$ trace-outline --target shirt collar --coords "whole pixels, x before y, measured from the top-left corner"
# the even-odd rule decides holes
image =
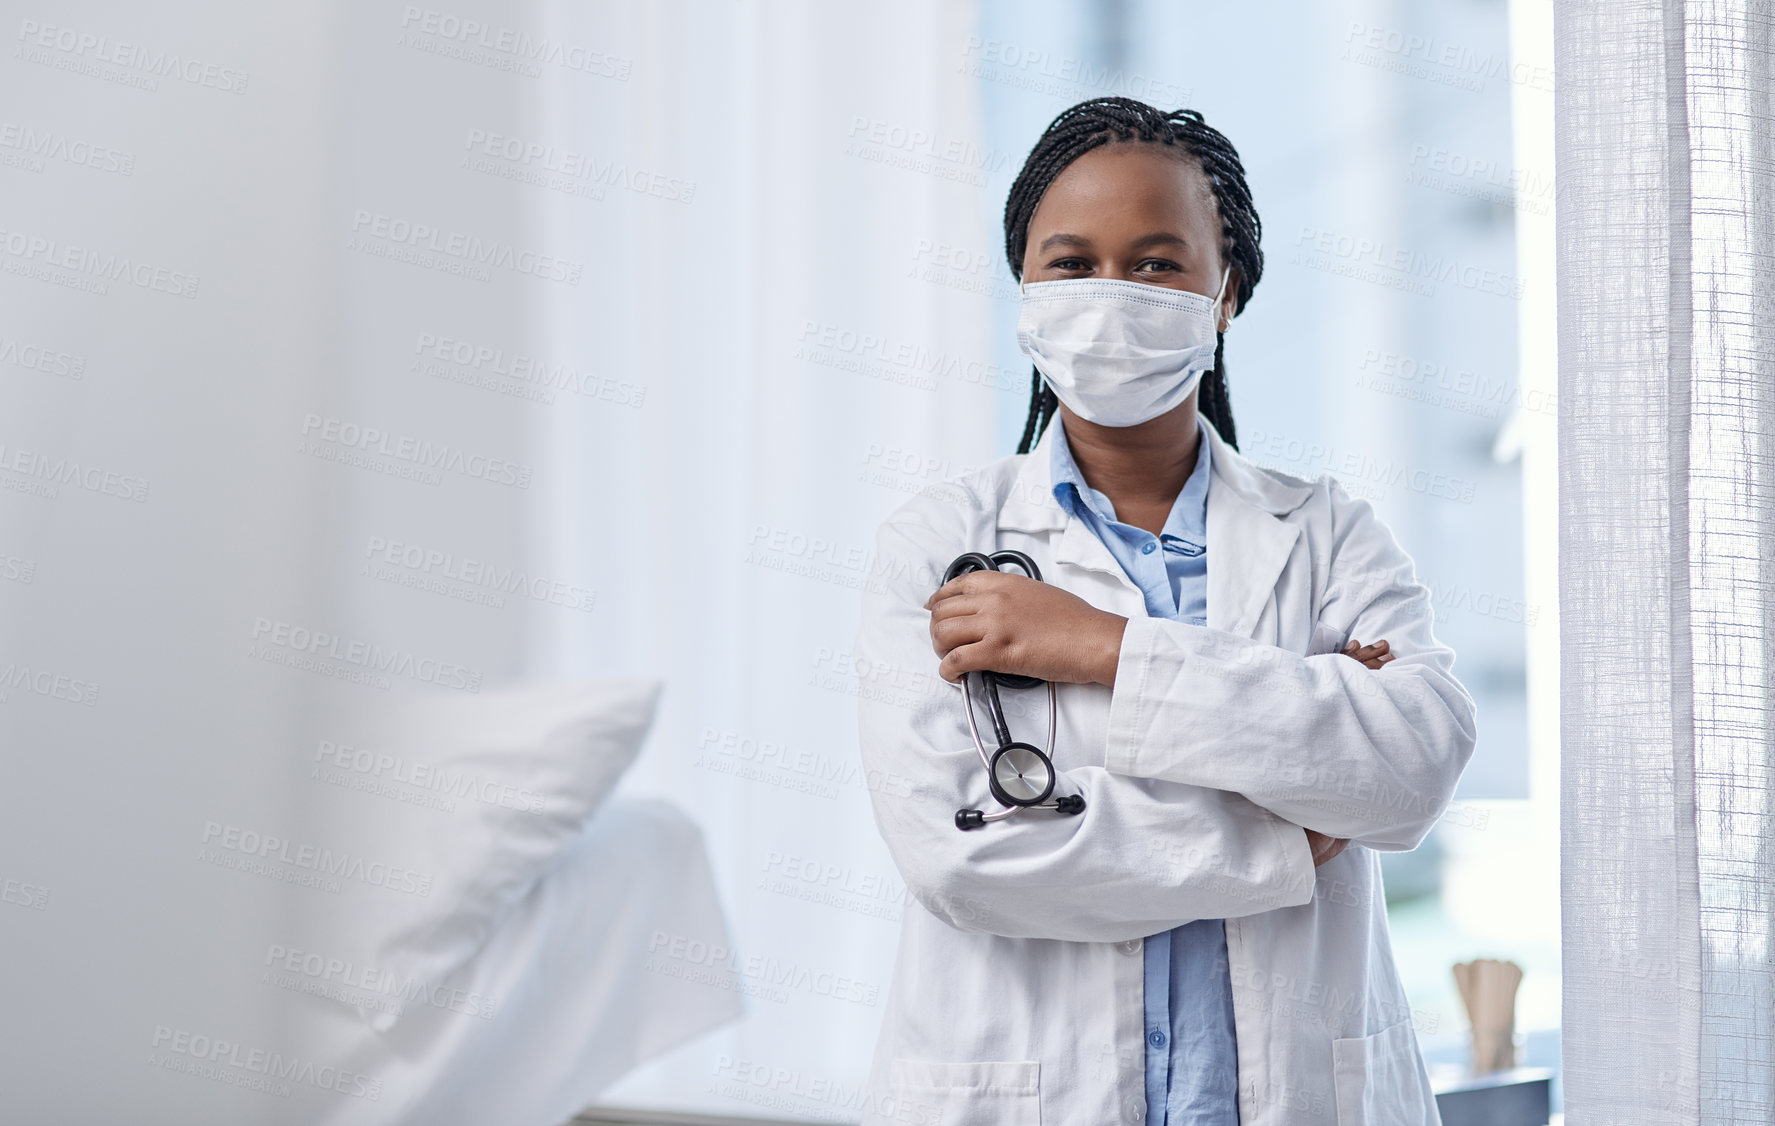
[[[1215,522],[1216,500],[1223,514],[1239,510],[1239,520],[1261,513],[1280,518],[1296,510],[1320,487],[1315,482],[1258,466],[1224,441],[1207,416],[1199,415],[1212,449],[1212,476],[1214,483],[1209,496],[1209,522]],[[1069,511],[1058,502],[1052,489],[1051,451],[1060,428],[1049,424],[1028,454],[1003,459],[1009,475],[995,482],[989,502],[997,506],[997,529],[1033,533],[1064,530],[1071,519]],[[1239,528],[1241,534],[1249,533],[1256,525]]]
[[[1197,461],[1174,503],[1160,534],[1160,539],[1178,539],[1198,547],[1206,544],[1206,504],[1211,472],[1211,444],[1202,420],[1198,414],[1197,425],[1199,439]],[[1107,496],[1086,483],[1072,456],[1065,436],[1062,416],[1056,414],[1051,428],[1057,432],[1050,447],[1052,492],[1059,505],[1076,516],[1081,501],[1103,521],[1116,522],[1113,505]]]

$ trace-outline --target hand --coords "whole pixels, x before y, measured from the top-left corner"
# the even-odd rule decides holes
[[[1367,646],[1362,646],[1353,638],[1342,650],[1342,654],[1353,658],[1371,669],[1378,669],[1397,657],[1390,650],[1388,642],[1383,640]]]
[[[931,613],[930,633],[935,651],[942,659],[938,670],[945,680],[956,684],[965,672],[984,671],[1031,676],[1058,683],[1100,683],[1112,687],[1127,619],[1096,608],[1064,589],[1020,575],[993,571],[976,571],[958,577],[939,588],[924,605]]]
[[[1312,854],[1315,867],[1321,866],[1337,856],[1350,844],[1347,839],[1332,838],[1326,835],[1307,829],[1305,831]]]

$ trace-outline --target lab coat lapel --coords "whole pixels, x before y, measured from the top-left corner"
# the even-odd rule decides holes
[[[1258,619],[1301,533],[1297,525],[1282,521],[1217,480],[1209,488],[1206,516],[1208,551],[1206,616],[1208,626],[1248,637],[1252,635]]]
[[[1106,545],[1095,535],[1084,521],[1068,515],[1063,529],[1054,547],[1054,559],[1057,564],[1074,566],[1118,576],[1133,589],[1133,585]]]
[[[1207,625],[1250,637],[1300,534],[1298,525],[1277,519],[1300,505],[1312,492],[1311,486],[1263,471],[1226,444],[1210,421],[1203,419],[1212,449],[1212,475],[1206,506],[1208,557]],[[1021,466],[999,511],[999,529],[1030,532],[1059,531],[1052,550],[1055,564],[1101,573],[1113,580],[1105,587],[1115,603],[1101,607],[1129,616],[1144,613],[1144,599],[1107,548],[1082,521],[1070,517],[1051,495],[1050,447],[1058,428],[1050,426]]]
[[[1296,508],[1313,492],[1311,486],[1266,472],[1244,458],[1223,440],[1211,422],[1203,419],[1212,449],[1212,476],[1206,504],[1207,553],[1207,626],[1247,637],[1253,636],[1260,616],[1301,534],[1297,523],[1277,519]]]
[[[1051,560],[1055,566],[1094,572],[1110,580],[1099,585],[1096,603],[1102,608],[1127,616],[1144,613],[1144,598],[1106,546],[1094,535],[1086,523],[1069,515],[1053,496],[1050,468],[1053,443],[1060,428],[1051,424],[1022,463],[1000,508],[998,524],[1001,531],[1020,531],[1034,534],[1053,532]]]

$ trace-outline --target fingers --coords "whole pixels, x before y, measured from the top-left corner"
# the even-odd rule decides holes
[[[963,596],[986,594],[1003,590],[1007,584],[1028,583],[1036,581],[1023,575],[998,572],[975,571],[959,576],[938,588],[927,600],[923,608],[934,611],[939,604]]]
[[[955,646],[945,654],[939,664],[939,674],[949,683],[960,683],[964,673],[988,670],[991,662],[985,659],[984,646],[977,642]]]
[[[967,594],[979,590],[979,580],[984,572],[970,572],[943,584],[927,599],[924,608],[932,611],[943,601]]]
[[[946,613],[933,613],[929,631],[935,651],[941,657],[945,657],[958,646],[982,641],[987,630],[980,616],[970,611]]]
[[[942,658],[957,646],[983,640],[993,618],[991,611],[995,603],[1004,593],[1002,586],[990,580],[1015,577],[994,574],[973,573],[959,577],[938,590],[926,604],[931,613],[929,630],[935,652]],[[969,582],[981,579],[985,582]]]
[[[985,613],[988,601],[1004,580],[1014,580],[1019,577],[995,572],[971,572],[943,584],[927,601],[924,607],[932,612],[929,630],[935,652],[940,657],[939,674],[949,683],[960,683],[963,673],[983,670],[991,666],[983,660],[990,615]]]
[[[1305,831],[1315,867],[1322,865],[1339,855],[1349,844],[1348,839],[1333,838],[1310,829]]]
[[[1396,654],[1390,651],[1390,646],[1384,639],[1365,647],[1353,639],[1341,651],[1343,655],[1350,656],[1372,669],[1377,669],[1396,658]]]
[[[947,596],[933,604],[930,610],[934,622],[978,613],[986,603],[988,596],[968,593],[959,593]]]
[[[939,673],[953,684],[959,682],[963,673],[992,671],[1003,674],[1030,675],[1049,680],[1052,670],[1031,665],[1025,653],[1015,642],[980,629],[952,646],[943,655],[939,665]]]

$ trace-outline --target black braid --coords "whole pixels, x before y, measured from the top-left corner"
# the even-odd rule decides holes
[[[1224,135],[1205,123],[1200,113],[1186,108],[1166,113],[1144,103],[1124,97],[1103,97],[1080,103],[1059,114],[1036,143],[1011,188],[1004,213],[1007,258],[1013,275],[1020,279],[1029,223],[1043,195],[1059,173],[1085,153],[1109,143],[1134,142],[1177,146],[1199,162],[1213,192],[1223,230],[1222,257],[1237,273],[1234,316],[1243,310],[1262,274],[1261,226],[1237,152]],[[1202,379],[1197,407],[1229,445],[1238,448],[1223,358],[1225,334],[1218,334],[1214,366]],[[1027,453],[1058,410],[1058,400],[1035,369],[1029,411],[1018,453]]]

